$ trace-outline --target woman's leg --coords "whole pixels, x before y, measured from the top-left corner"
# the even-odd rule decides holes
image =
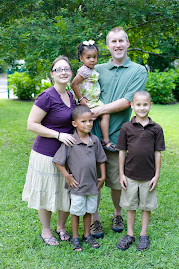
[[[50,223],[52,212],[50,211],[45,210],[47,209],[42,209],[38,211],[39,216],[42,226],[42,235],[41,233],[42,238],[49,238],[53,235],[52,234],[50,227]]]

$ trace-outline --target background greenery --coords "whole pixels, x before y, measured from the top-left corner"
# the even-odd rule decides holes
[[[149,250],[145,252],[137,252],[136,248],[141,227],[141,220],[140,211],[137,212],[135,227],[136,242],[129,249],[124,252],[117,249],[116,245],[120,238],[125,234],[126,230],[121,234],[114,233],[111,229],[111,220],[113,216],[113,207],[108,188],[104,187],[102,190],[102,198],[100,206],[100,215],[105,235],[104,239],[99,240],[101,247],[97,250],[92,249],[83,244],[83,253],[77,253],[74,252],[68,242],[62,242],[60,247],[51,247],[44,245],[40,237],[41,227],[36,210],[28,209],[26,203],[21,201],[21,197],[27,169],[29,156],[33,141],[36,136],[32,133],[27,131],[26,126],[27,118],[33,103],[8,100],[0,100],[0,198],[0,268],[7,269],[25,269],[36,268],[53,269],[58,268],[63,269],[102,268],[107,269],[112,268],[133,269],[167,269],[174,269],[178,268],[178,248],[179,244],[178,229],[178,204],[179,174],[178,170],[179,156],[178,142],[179,124],[179,113],[178,115],[179,104],[171,105],[154,105],[151,111],[150,116],[163,127],[166,141],[166,151],[162,153],[162,165],[161,176],[158,185],[158,199],[159,207],[152,212],[151,222],[149,228],[149,233],[151,240],[151,246]],[[51,226],[53,231],[56,227],[57,215],[53,213]],[[67,223],[67,229],[72,235],[70,218]],[[80,235],[83,234],[82,220],[80,226]],[[126,228],[126,212],[123,211],[125,226]]]
[[[152,71],[155,69],[162,71],[173,66],[173,62],[178,56],[179,9],[178,0],[92,0],[26,0],[0,0],[0,62],[1,68],[5,65],[10,64],[15,67],[16,60],[25,60],[25,67],[32,77],[44,78],[49,75],[50,65],[55,58],[61,54],[68,56],[72,63],[75,71],[78,65],[76,54],[77,45],[82,41],[92,39],[99,45],[100,51],[100,57],[99,62],[106,62],[110,55],[106,48],[105,41],[106,35],[111,28],[118,26],[122,26],[127,33],[131,44],[128,53],[131,59],[136,62],[144,64],[148,63]]]

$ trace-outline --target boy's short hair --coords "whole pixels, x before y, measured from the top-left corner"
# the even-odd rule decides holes
[[[139,91],[135,92],[133,96],[133,101],[135,99],[136,95],[142,95],[148,97],[150,100],[151,102],[151,97],[150,93],[144,90]]]
[[[73,109],[72,114],[72,120],[74,120],[75,121],[78,117],[79,116],[85,113],[92,113],[90,109],[87,107],[82,105],[78,105],[80,106],[77,106]]]

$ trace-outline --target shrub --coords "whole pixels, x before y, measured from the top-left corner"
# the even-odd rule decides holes
[[[176,76],[175,77],[175,81],[174,82],[176,85],[175,89],[173,89],[173,93],[175,97],[176,100],[179,101],[179,70],[178,68],[175,72]]]
[[[174,82],[176,77],[176,74],[174,70],[171,70],[167,72],[159,72],[159,71],[148,73],[147,83],[146,86],[146,90],[150,92],[152,99],[153,102],[155,103],[166,104],[175,101],[175,96],[174,98],[173,90],[175,89],[176,85]]]
[[[45,90],[46,89],[52,86],[52,83],[48,82],[44,81],[46,82],[40,83],[42,84],[38,87],[37,94],[39,94]]]
[[[9,89],[13,91],[14,95],[18,97],[19,99],[26,100],[31,99],[36,95],[37,91],[36,86],[37,88],[36,82],[34,79],[30,78],[29,74],[25,72],[19,73],[20,72],[16,72],[10,75],[9,74],[8,81]]]

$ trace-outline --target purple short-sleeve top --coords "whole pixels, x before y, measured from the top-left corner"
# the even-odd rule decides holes
[[[43,110],[47,113],[46,115],[43,119],[41,123],[42,125],[46,127],[54,130],[60,132],[72,134],[73,132],[73,127],[71,122],[72,120],[71,116],[72,114],[72,110],[75,108],[76,104],[74,100],[73,96],[71,92],[68,92],[70,100],[70,107],[67,106],[62,100],[59,93],[58,93],[54,87],[55,86],[52,86],[41,93],[36,99],[34,103],[34,104]],[[48,138],[37,135],[33,145],[33,150],[41,154],[48,156],[53,157],[61,145],[61,142],[54,138]]]

